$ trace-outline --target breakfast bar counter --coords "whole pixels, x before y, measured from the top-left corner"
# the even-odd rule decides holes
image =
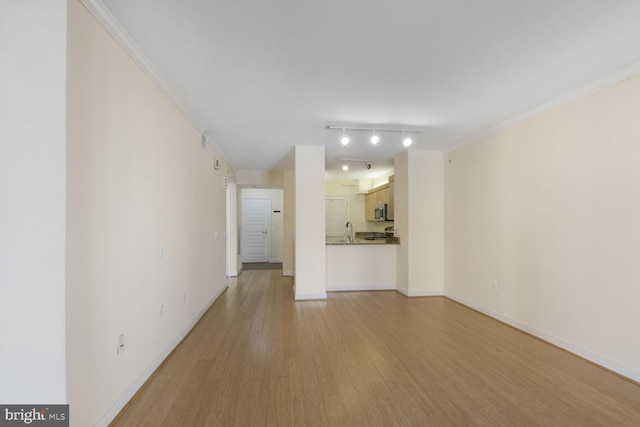
[[[350,242],[343,239],[327,240],[326,245],[326,291],[391,290],[396,289],[396,252],[399,244],[398,237],[389,239],[379,239],[369,240],[361,238],[357,238]]]

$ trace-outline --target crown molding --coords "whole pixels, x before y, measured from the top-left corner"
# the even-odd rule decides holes
[[[640,74],[640,61],[628,66],[618,71],[612,73],[572,91],[566,93],[548,102],[533,108],[490,127],[466,139],[444,152],[449,152],[484,138],[494,133],[508,128],[574,101],[587,96]]]
[[[140,68],[169,99],[179,110],[186,118],[191,125],[202,135],[207,135],[206,141],[229,166],[235,170],[235,168],[221,149],[213,140],[211,133],[201,127],[195,119],[189,110],[185,107],[180,98],[167,81],[148,58],[118,21],[103,3],[101,0],[80,0],[81,2]]]
[[[96,18],[116,41],[134,61],[170,99],[185,115],[192,125],[201,133],[204,131],[197,125],[184,105],[176,93],[135,42],[128,33],[100,0],[80,0]]]

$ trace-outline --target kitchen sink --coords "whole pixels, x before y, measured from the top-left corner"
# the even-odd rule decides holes
[[[393,237],[393,233],[377,232],[356,232],[356,238],[358,238],[366,240],[382,240],[387,239]]]

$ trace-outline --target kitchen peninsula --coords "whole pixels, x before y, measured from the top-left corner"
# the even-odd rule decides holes
[[[356,232],[353,242],[343,238],[326,240],[326,291],[396,290],[396,252],[399,242],[398,237],[387,237],[382,233],[366,233]]]

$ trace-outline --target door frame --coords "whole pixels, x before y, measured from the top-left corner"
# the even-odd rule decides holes
[[[240,210],[241,220],[240,245],[240,250],[242,261],[242,263],[248,262],[250,261],[246,261],[242,255],[242,250],[244,247],[244,243],[242,238],[244,231],[244,204],[245,200],[265,200],[267,203],[267,213],[266,217],[267,233],[267,237],[265,245],[266,247],[266,261],[263,261],[268,263],[270,262],[271,248],[271,199],[268,197],[253,197],[250,196],[246,197],[241,197],[241,206]]]
[[[227,182],[226,193],[226,229],[225,233],[226,243],[226,273],[227,277],[234,277],[238,275],[238,248],[238,238],[237,234],[238,230],[237,223],[238,218],[237,213],[237,188],[235,183],[230,178]]]

